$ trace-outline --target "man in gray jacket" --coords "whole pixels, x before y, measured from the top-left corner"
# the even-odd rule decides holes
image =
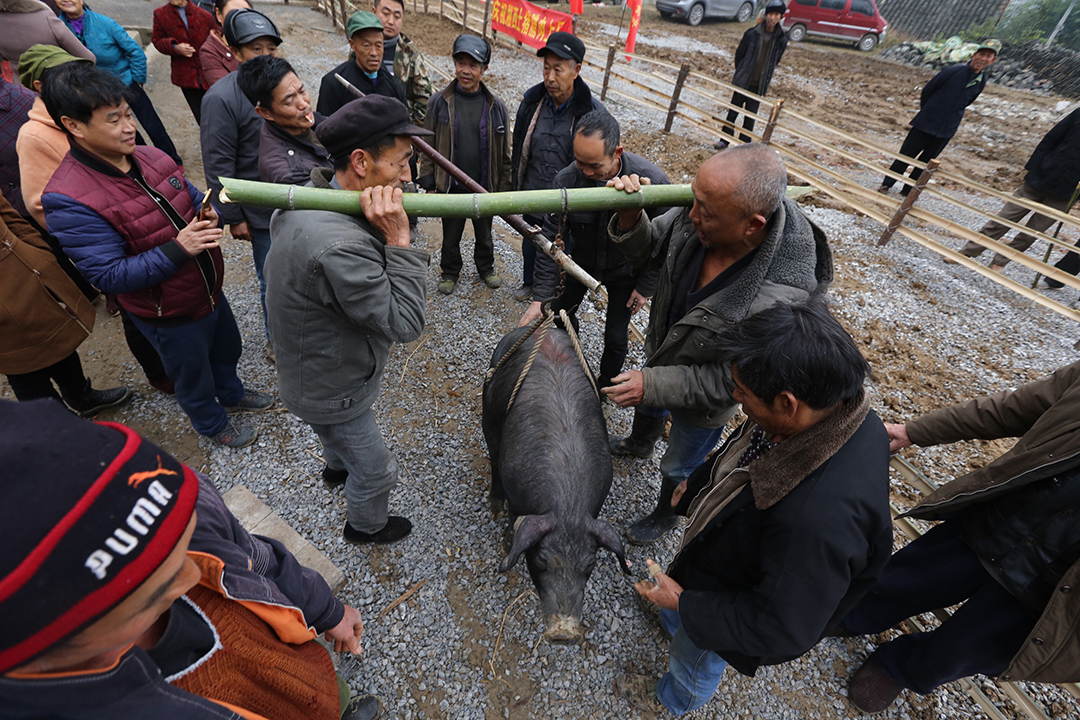
[[[333,158],[334,170],[315,169],[312,185],[360,192],[362,216],[311,210],[277,211],[270,222],[274,242],[265,267],[268,287],[267,306],[271,339],[276,350],[281,400],[291,412],[310,424],[323,443],[326,465],[322,476],[330,487],[344,483],[349,512],[342,536],[351,543],[391,543],[408,535],[412,526],[407,518],[388,515],[388,496],[397,481],[397,462],[383,441],[371,407],[378,395],[381,376],[392,342],[409,342],[419,337],[425,324],[427,252],[410,247],[409,224],[402,203],[402,185],[410,180],[411,135],[433,134],[410,124],[407,108],[396,99],[373,95],[346,104],[316,128],[317,138]]]
[[[634,544],[652,543],[673,528],[677,521],[670,504],[673,491],[702,462],[718,442],[724,426],[738,407],[729,370],[718,360],[723,333],[746,317],[776,304],[802,301],[832,279],[832,255],[823,232],[809,221],[794,202],[785,199],[786,169],[778,154],[767,146],[754,143],[729,149],[704,162],[693,183],[694,207],[674,209],[653,221],[639,210],[619,211],[609,223],[609,235],[635,267],[660,270],[645,346],[646,367],[618,374],[603,392],[622,407],[636,407],[631,436],[611,439],[613,454],[648,457],[661,433],[669,410],[673,416],[668,448],[661,462],[662,485],[656,510],[630,526],[626,536]],[[631,174],[608,181],[617,188],[636,193],[645,180]]]

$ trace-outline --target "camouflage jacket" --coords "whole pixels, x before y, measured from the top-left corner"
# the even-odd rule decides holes
[[[411,117],[414,123],[422,126],[426,116],[428,101],[433,93],[433,87],[424,56],[404,34],[400,34],[394,60],[394,76],[403,85]]]

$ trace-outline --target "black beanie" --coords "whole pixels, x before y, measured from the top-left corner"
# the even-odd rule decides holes
[[[194,472],[127,427],[113,423],[92,423],[78,418],[52,399],[25,403],[0,401],[0,467],[4,468],[0,489],[0,541],[5,546],[0,562],[0,673],[17,667],[88,626],[117,605],[143,583],[173,551],[193,515],[199,484]]]

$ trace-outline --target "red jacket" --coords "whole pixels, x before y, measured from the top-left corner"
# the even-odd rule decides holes
[[[206,40],[211,30],[217,27],[216,21],[212,15],[191,2],[185,6],[188,23],[186,27],[180,16],[178,9],[170,3],[158,8],[153,13],[152,43],[162,53],[171,57],[171,82],[180,88],[208,89],[209,85],[204,77],[199,59],[198,51]],[[185,57],[176,50],[175,44],[187,43],[193,46],[196,52],[190,57]]]
[[[131,159],[138,167],[147,186],[162,197],[165,204],[161,204],[136,180],[74,143],[41,196],[50,230],[86,278],[103,291],[117,294],[121,305],[134,315],[148,320],[178,323],[196,320],[211,313],[220,301],[224,267],[220,248],[211,248],[191,258],[175,241],[179,229],[193,218],[202,195],[187,183],[175,162],[156,148],[138,145]],[[170,220],[170,209],[178,216]]]

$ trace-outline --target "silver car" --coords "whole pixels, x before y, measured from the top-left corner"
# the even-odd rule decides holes
[[[755,4],[753,0],[657,0],[656,5],[658,11],[663,18],[672,18],[685,19],[690,26],[697,26],[706,18],[718,18],[733,19],[741,23],[749,20],[753,17],[755,10]]]

